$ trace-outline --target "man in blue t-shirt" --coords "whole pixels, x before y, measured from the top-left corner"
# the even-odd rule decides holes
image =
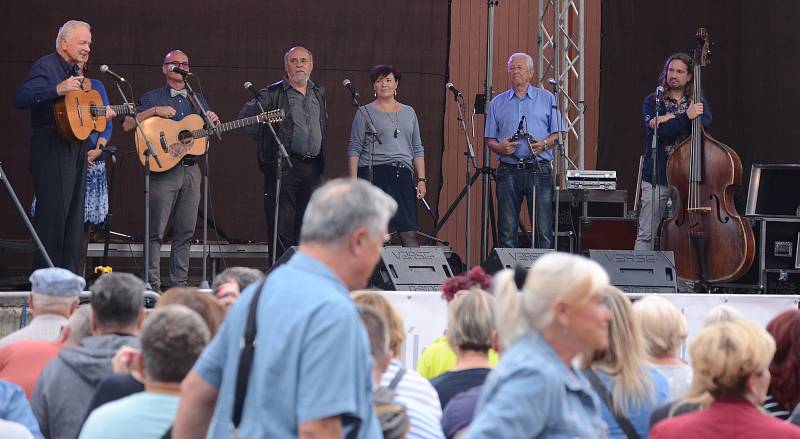
[[[163,172],[150,173],[150,233],[147,250],[149,254],[148,281],[153,290],[160,291],[160,249],[168,220],[172,219],[172,243],[170,257],[170,280],[174,286],[187,286],[188,278],[190,240],[194,235],[201,196],[201,173],[197,163],[198,157],[186,155],[174,168]],[[172,50],[166,54],[161,68],[166,80],[166,85],[147,92],[142,96],[137,106],[137,119],[141,121],[155,116],[179,121],[191,114],[198,114],[188,95],[183,75],[169,70],[173,66],[188,71],[190,67],[188,55],[179,50]],[[122,129],[129,131],[135,128],[135,122],[127,116]],[[219,118],[213,111],[206,111],[213,124],[219,124]],[[195,94],[205,110],[209,108],[203,96],[199,92]],[[150,139],[154,146],[159,144],[158,139]]]
[[[218,332],[182,384],[180,403],[174,429],[175,437],[251,437],[268,438],[317,437],[381,438],[381,432],[371,403],[372,383],[370,344],[357,310],[349,296],[349,291],[364,287],[378,261],[390,218],[397,209],[397,202],[365,180],[338,179],[327,183],[314,192],[307,207],[301,229],[299,249],[288,262],[273,270],[265,282],[249,286],[230,310]],[[252,302],[258,288],[263,290],[258,297],[255,319],[256,340],[241,406],[241,421],[234,425],[233,416],[243,339]]]
[[[507,66],[512,88],[498,95],[492,100],[487,113],[484,136],[489,149],[498,155],[498,166],[495,176],[498,207],[498,247],[518,247],[519,218],[522,201],[526,200],[530,217],[535,219],[536,248],[553,248],[553,183],[552,170],[553,148],[557,142],[558,132],[565,130],[565,125],[560,118],[554,95],[546,90],[531,86],[530,81],[533,77],[533,60],[527,53],[515,53],[510,56]]]

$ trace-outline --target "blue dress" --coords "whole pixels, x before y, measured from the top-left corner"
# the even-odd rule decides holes
[[[103,223],[108,212],[108,195],[106,163],[104,159],[105,153],[101,153],[94,161],[92,166],[87,168],[86,177],[85,216],[85,222],[88,224],[98,224]],[[109,141],[113,132],[112,120],[108,118],[106,129],[102,133],[94,132],[90,136],[84,143],[87,152],[92,149],[96,148],[98,140],[102,137]],[[105,105],[109,105],[109,100],[104,86],[99,80],[91,79],[92,88],[98,91]]]

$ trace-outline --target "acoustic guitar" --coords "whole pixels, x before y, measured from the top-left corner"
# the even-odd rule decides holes
[[[165,172],[177,165],[186,155],[200,156],[206,153],[207,138],[212,132],[204,126],[204,121],[202,117],[196,114],[191,114],[179,121],[158,117],[151,117],[140,122],[142,130],[136,130],[136,144],[140,162],[145,165],[145,152],[147,148],[145,139],[142,134],[148,138],[161,163],[160,168],[154,157],[150,157],[150,170],[154,172]],[[281,108],[253,116],[219,124],[217,127],[221,133],[229,130],[241,128],[258,123],[276,123],[284,120],[285,114]]]
[[[107,121],[106,108],[98,91],[91,88],[91,90],[79,90],[71,91],[56,100],[53,105],[53,111],[59,135],[66,140],[84,140],[90,136],[92,132],[102,132],[106,129]],[[127,105],[113,105],[109,106],[119,115],[135,115],[135,109],[133,104]]]

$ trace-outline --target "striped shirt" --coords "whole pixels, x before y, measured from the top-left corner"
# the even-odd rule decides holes
[[[406,437],[410,439],[417,438],[421,439],[438,438],[444,438],[441,426],[442,411],[437,393],[429,381],[424,378],[412,369],[407,369],[395,390],[397,403],[404,405],[411,425]],[[399,360],[393,359],[381,378],[381,386],[388,386],[401,367]]]
[[[762,407],[768,412],[770,416],[778,418],[782,420],[788,420],[788,419],[792,411],[785,409],[779,405],[778,401],[770,394],[768,394],[762,403]]]

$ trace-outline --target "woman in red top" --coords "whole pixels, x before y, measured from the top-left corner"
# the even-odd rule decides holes
[[[690,349],[693,371],[693,383],[689,394],[700,394],[706,391],[714,398],[708,408],[662,421],[653,427],[650,433],[650,439],[722,438],[726,439],[767,438],[800,438],[800,428],[764,414],[759,407],[765,396],[770,382],[769,366],[775,351],[775,341],[765,330],[749,320],[743,319],[738,321],[714,324],[702,330],[693,341]]]

